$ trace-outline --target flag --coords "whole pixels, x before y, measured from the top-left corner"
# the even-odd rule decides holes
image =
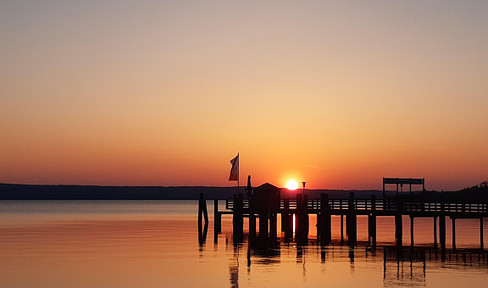
[[[230,172],[229,181],[238,181],[239,175],[239,154],[229,162],[232,164],[232,167]]]

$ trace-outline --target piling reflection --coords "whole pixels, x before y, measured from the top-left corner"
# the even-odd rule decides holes
[[[296,243],[287,243],[283,241],[271,242],[250,241],[246,236],[243,243],[235,243],[228,246],[231,256],[228,262],[230,287],[240,287],[239,281],[244,279],[248,281],[263,271],[274,271],[278,269],[296,269],[295,273],[290,270],[290,274],[299,274],[305,283],[312,277],[317,277],[315,264],[322,273],[332,273],[334,265],[344,265],[340,263],[349,263],[349,269],[342,269],[336,273],[364,274],[364,263],[368,262],[377,267],[383,267],[382,276],[383,287],[422,287],[427,286],[427,276],[426,272],[428,265],[437,269],[452,268],[458,266],[463,269],[467,267],[484,270],[488,265],[487,252],[478,249],[448,250],[442,255],[442,249],[419,247],[404,247],[396,245],[388,246],[381,246],[375,249],[371,247],[342,245],[335,244],[326,246],[313,244],[305,245],[296,245]],[[247,278],[240,275],[243,271],[247,271]],[[240,270],[240,264],[245,264],[245,270]],[[228,238],[231,242],[233,238],[230,234]],[[248,287],[249,283],[245,282],[244,287]],[[289,264],[294,263],[294,268]],[[241,258],[245,261],[240,263]]]

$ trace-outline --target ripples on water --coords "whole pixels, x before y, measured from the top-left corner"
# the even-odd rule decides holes
[[[303,247],[282,243],[273,249],[249,249],[246,243],[235,247],[232,243],[231,216],[223,218],[223,232],[214,243],[212,218],[206,243],[199,246],[197,227],[197,201],[9,201],[0,203],[0,287],[327,287],[459,287],[463,285],[471,287],[485,287],[488,282],[488,262],[484,254],[479,254],[479,220],[457,220],[458,246],[464,249],[458,254],[449,253],[444,263],[435,250],[420,248],[410,255],[408,248],[403,256],[404,261],[396,261],[389,250],[384,251],[381,247],[374,253],[362,246],[352,249],[346,246],[340,246],[339,217],[333,218],[333,236],[336,244],[326,247],[319,247],[313,244]],[[418,218],[415,222],[415,242],[426,248],[433,238],[432,229],[432,220]],[[378,221],[378,238],[380,245],[389,245],[394,235],[392,220],[386,218]],[[358,239],[365,241],[367,233],[364,219],[358,218]],[[408,225],[404,223],[404,243],[408,245],[409,236]],[[424,253],[425,261],[417,253]],[[312,216],[310,228],[315,224]]]

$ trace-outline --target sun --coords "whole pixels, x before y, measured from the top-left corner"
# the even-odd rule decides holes
[[[291,190],[295,190],[298,188],[298,184],[297,181],[293,180],[289,180],[286,184],[287,189]]]

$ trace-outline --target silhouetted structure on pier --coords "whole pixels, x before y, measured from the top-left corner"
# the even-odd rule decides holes
[[[483,233],[483,218],[488,217],[488,202],[480,200],[470,202],[462,201],[427,200],[423,201],[421,197],[412,197],[399,193],[394,197],[378,199],[373,194],[370,199],[356,199],[353,192],[345,199],[330,199],[327,194],[322,193],[320,199],[310,199],[303,193],[297,193],[295,199],[289,198],[281,199],[280,189],[270,184],[266,183],[254,189],[250,199],[243,199],[242,194],[235,195],[233,199],[226,200],[226,211],[218,211],[218,200],[215,200],[214,221],[216,236],[221,230],[221,214],[233,214],[234,242],[239,243],[243,241],[243,222],[244,217],[249,217],[249,237],[253,244],[269,245],[277,242],[277,217],[281,212],[281,230],[283,234],[283,241],[290,242],[294,240],[299,245],[306,245],[309,240],[309,216],[315,214],[317,218],[317,242],[321,245],[329,245],[332,239],[331,220],[332,215],[341,216],[341,243],[344,243],[344,218],[346,218],[346,232],[348,245],[353,246],[357,245],[357,215],[368,215],[368,244],[372,249],[376,249],[376,225],[377,217],[390,216],[395,217],[395,238],[397,247],[403,247],[403,216],[410,216],[410,243],[414,248],[414,219],[420,217],[433,217],[433,225],[434,237],[433,242],[435,249],[440,243],[441,255],[445,255],[446,247],[446,216],[452,220],[452,249],[456,251],[456,220],[463,218],[480,218],[480,249],[484,250]],[[425,190],[425,179],[397,178],[383,178],[383,185],[391,184],[400,185],[404,184],[413,185],[421,185]],[[256,227],[257,218],[260,223]],[[252,190],[249,182],[248,189]]]

